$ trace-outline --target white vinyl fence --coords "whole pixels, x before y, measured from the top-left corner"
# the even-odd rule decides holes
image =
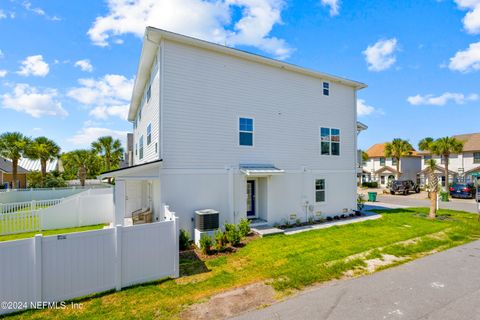
[[[31,201],[29,208],[27,203],[1,205],[0,210],[6,210],[0,213],[0,235],[66,228],[76,227],[100,224],[107,224],[113,222],[114,211],[113,194],[112,189],[90,189],[77,195],[67,198],[48,201],[36,201],[34,205]],[[12,210],[18,210],[13,213]]]
[[[179,276],[178,217],[172,220],[126,227],[119,226],[100,230],[45,237],[38,235],[34,238],[12,241],[0,242],[0,314],[31,308],[38,302],[58,302],[98,292],[114,289],[118,290],[136,284],[157,280],[162,278]]]
[[[29,211],[41,209],[55,205],[56,205],[63,201],[63,199],[53,199],[49,200],[42,200],[36,201],[34,200],[26,202],[4,203],[0,203],[0,214],[7,213],[22,211]]]
[[[34,200],[42,200],[59,199],[68,197],[85,191],[91,189],[109,189],[112,187],[108,185],[95,185],[97,186],[76,187],[54,188],[42,188],[20,189],[5,189],[7,190],[0,189],[0,203],[27,202]]]

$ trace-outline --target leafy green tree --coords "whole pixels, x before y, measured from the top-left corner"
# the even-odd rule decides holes
[[[60,152],[60,148],[54,141],[42,136],[43,137],[38,137],[33,140],[26,151],[26,156],[31,159],[36,160],[40,160],[41,168],[42,181],[44,182],[47,174],[47,162],[52,161],[59,156]]]
[[[397,177],[395,178],[399,179],[401,175],[400,170],[400,162],[402,157],[408,156],[412,154],[414,150],[411,144],[406,140],[396,138],[391,141],[393,142],[388,142],[385,146],[385,157],[391,157],[392,159],[396,159],[396,163]]]
[[[110,136],[99,137],[97,141],[91,143],[92,149],[99,155],[103,158],[106,171],[110,171],[110,170],[118,168],[123,158],[124,151],[121,145],[120,140],[114,139]]]
[[[425,139],[420,140],[418,144],[419,150],[424,151],[430,151],[431,144],[434,142],[434,139],[430,137],[423,138]]]
[[[18,132],[7,132],[0,135],[0,156],[11,160],[12,164],[12,172],[13,180],[12,187],[15,188],[17,187],[17,182],[18,164],[19,160],[23,157],[31,141],[29,138]]]
[[[78,178],[80,181],[82,186],[85,186],[85,180],[88,178],[95,178],[101,173],[102,169],[102,158],[97,155],[93,150],[75,150],[70,152],[62,154],[61,159],[64,169],[64,177],[67,179],[71,179]]]

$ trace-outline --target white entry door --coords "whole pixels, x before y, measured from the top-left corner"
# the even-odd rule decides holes
[[[126,217],[131,217],[132,212],[137,211],[135,210],[141,209],[142,205],[142,182],[140,181],[128,181],[126,184]]]

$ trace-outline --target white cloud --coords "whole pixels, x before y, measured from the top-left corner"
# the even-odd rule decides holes
[[[46,89],[42,91],[27,84],[17,84],[14,88],[12,93],[7,93],[0,96],[3,109],[4,108],[26,113],[36,118],[44,116],[52,116],[65,117],[69,114],[62,106],[60,102],[55,99],[59,95],[55,89]]]
[[[82,59],[84,60],[79,60],[75,62],[74,66],[77,67],[78,67],[83,71],[87,72],[91,72],[93,71],[93,67],[89,60],[87,59]]]
[[[68,141],[78,146],[82,146],[89,147],[91,143],[97,139],[102,136],[111,136],[116,139],[120,139],[124,144],[128,131],[122,131],[99,127],[85,127],[79,131],[72,137],[68,139]]]
[[[339,14],[340,4],[341,1],[339,0],[321,0],[322,5],[330,7],[330,14],[331,16],[335,16]]]
[[[463,104],[470,101],[476,101],[479,99],[479,95],[475,94],[471,94],[467,96],[460,93],[456,93],[446,92],[438,96],[435,96],[431,94],[426,95],[422,95],[418,94],[417,95],[408,97],[407,100],[411,105],[428,105],[443,106],[449,103],[450,101],[456,104]]]
[[[384,115],[384,114],[383,110],[379,109],[376,108],[370,105],[368,105],[364,99],[357,99],[357,115],[360,117],[371,115]]]
[[[25,60],[21,62],[22,65],[17,73],[23,76],[27,76],[31,75],[43,77],[47,75],[49,72],[49,65],[43,60],[43,56],[41,55],[37,55],[33,56],[28,56]]]
[[[0,51],[0,59],[4,58],[4,55],[1,49]]]
[[[389,69],[396,61],[395,53],[398,49],[397,46],[398,42],[396,38],[385,40],[380,40],[375,43],[362,52],[364,55],[370,71],[381,71]]]
[[[222,44],[234,46],[243,45],[256,47],[278,58],[286,59],[293,51],[283,39],[270,36],[273,27],[282,23],[281,12],[285,6],[285,0],[214,0],[210,1],[196,0],[108,0],[109,11],[107,15],[97,17],[87,34],[96,45],[107,46],[112,36],[114,42],[118,42],[121,35],[130,33],[142,38],[146,26],[151,26]],[[231,23],[235,13],[239,13],[240,17],[237,22]]]
[[[122,105],[120,106],[98,106],[93,109],[89,112],[90,115],[97,119],[101,119],[103,120],[107,119],[111,116],[119,117],[119,118],[123,120],[127,120],[129,105]]]
[[[468,11],[465,16],[463,20],[464,27],[467,32],[471,34],[480,34],[480,0],[454,0],[460,8]]]
[[[34,13],[37,15],[44,17],[48,20],[55,21],[59,21],[62,19],[56,16],[51,16],[47,14],[44,10],[38,7],[32,7],[32,6],[31,2],[27,1],[23,1],[22,4],[22,5],[26,10]]]
[[[8,72],[5,70],[0,69],[0,78],[2,78],[6,76]]]
[[[455,56],[450,59],[449,68],[454,71],[467,72],[476,71],[480,70],[480,42],[475,43],[471,43],[467,49],[462,51],[458,51]]]
[[[0,9],[0,19],[6,19],[7,17],[7,16],[4,11]]]
[[[68,91],[67,95],[79,102],[85,105],[95,106],[110,105],[121,105],[130,100],[133,88],[133,79],[127,79],[125,76],[112,74],[108,74],[97,80],[89,78],[87,79],[79,79],[78,81],[81,86]]]

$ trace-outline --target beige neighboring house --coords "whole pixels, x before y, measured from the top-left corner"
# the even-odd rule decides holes
[[[390,181],[396,179],[397,173],[397,169],[396,160],[393,158],[389,158],[385,157],[385,149],[386,143],[378,143],[370,147],[366,152],[368,156],[368,160],[363,163],[362,182],[378,182],[380,187],[387,187]],[[414,149],[411,156],[403,157],[400,160],[400,171],[401,179],[407,179],[417,182],[417,174],[421,169],[421,158]]]
[[[457,139],[464,142],[463,152],[459,154],[451,154],[449,162],[449,182],[460,181],[473,182],[472,174],[480,172],[480,133],[471,133],[452,136]],[[426,161],[432,158],[437,161],[437,166],[435,172],[437,176],[442,182],[443,187],[445,184],[445,173],[444,175],[445,168],[444,164],[445,164],[443,157],[432,155],[427,152],[421,152],[422,160],[422,166],[419,175],[420,181],[423,186],[427,181],[427,172]]]

